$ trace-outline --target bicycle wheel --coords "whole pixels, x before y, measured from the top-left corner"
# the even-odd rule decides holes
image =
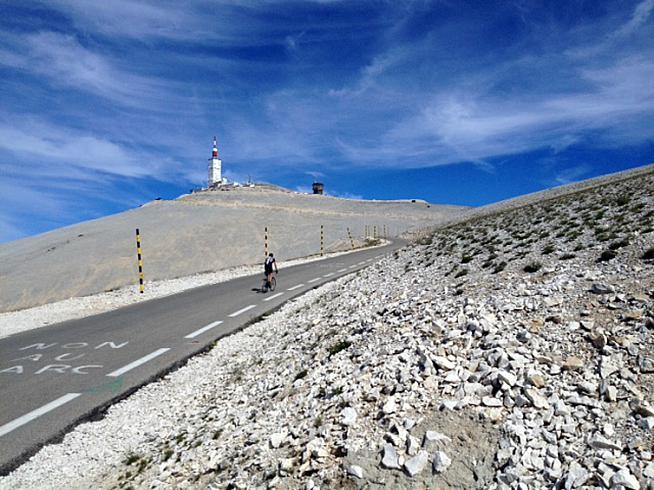
[[[276,278],[273,276],[270,281],[270,283],[269,287],[270,291],[274,291],[276,287]]]

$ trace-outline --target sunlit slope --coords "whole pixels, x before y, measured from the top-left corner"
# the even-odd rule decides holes
[[[264,228],[268,227],[269,249],[277,254],[282,266],[284,260],[318,253],[320,249],[320,226],[324,225],[324,242],[326,251],[350,248],[347,227],[360,244],[366,225],[373,232],[375,225],[380,236],[386,228],[387,235],[396,235],[403,232],[437,224],[462,212],[466,208],[430,205],[421,201],[363,201],[299,194],[277,189],[256,187],[197,193],[171,201],[155,201],[143,207],[100,219],[89,221],[0,246],[0,311],[14,310],[108,290],[138,282],[136,253],[135,228],[141,229],[145,281],[183,276],[199,272],[262,262],[264,250]]]

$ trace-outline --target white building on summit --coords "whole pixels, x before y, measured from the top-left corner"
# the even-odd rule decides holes
[[[213,141],[213,145],[212,156],[209,160],[208,171],[208,187],[212,187],[223,183],[222,174],[221,176],[222,166],[222,162],[218,156],[216,137],[214,137]]]

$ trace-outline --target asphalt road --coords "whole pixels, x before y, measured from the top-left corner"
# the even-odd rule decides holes
[[[366,267],[383,255],[402,246],[401,241],[383,247],[365,250],[285,269],[282,263],[275,292],[262,293],[259,289],[264,275],[249,276],[214,285],[201,287],[163,298],[144,302],[90,317],[60,323],[0,339],[0,476],[9,473],[45,444],[56,441],[77,424],[102,414],[108,406],[185,362],[188,358],[211,347],[215,340],[238,330],[292,298],[332,280]]]

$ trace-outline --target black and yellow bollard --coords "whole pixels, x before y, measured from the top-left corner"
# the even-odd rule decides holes
[[[324,254],[324,225],[321,224],[320,231],[320,255],[323,256]]]
[[[347,231],[348,237],[351,243],[351,247],[353,251],[355,247],[353,240],[349,227],[348,226]]]
[[[268,257],[268,229],[266,226],[264,229],[264,257]]]
[[[139,279],[140,293],[143,294],[144,292],[144,284],[143,263],[142,258],[141,243],[140,232],[138,228],[136,230],[137,253],[138,263],[139,275]]]

